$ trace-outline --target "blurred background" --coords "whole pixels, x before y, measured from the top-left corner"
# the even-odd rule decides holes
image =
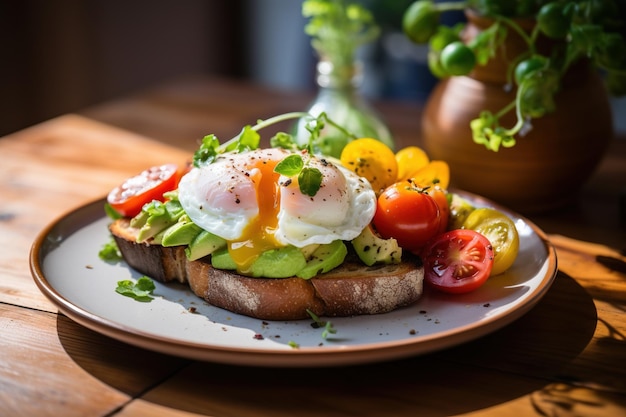
[[[301,15],[302,0],[175,0],[0,0],[0,135],[4,135],[59,115],[82,109],[189,75],[221,76],[245,80],[278,89],[314,91],[315,56],[304,32],[305,19]],[[360,51],[365,67],[363,94],[373,99],[424,101],[436,81],[426,66],[426,49],[409,42],[400,31],[401,15],[413,0],[361,0],[374,14],[383,31],[379,40]],[[626,130],[626,99],[615,99],[614,109],[618,130]]]

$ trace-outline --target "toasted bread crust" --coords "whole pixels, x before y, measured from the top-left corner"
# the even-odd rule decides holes
[[[128,219],[118,219],[111,224],[109,228],[125,260],[132,268],[161,282],[177,281],[188,284],[194,293],[212,305],[240,314],[266,320],[291,320],[309,318],[308,310],[319,316],[346,316],[385,313],[413,303],[421,297],[423,286],[423,268],[418,258],[406,260],[399,264],[366,267],[353,254],[348,256],[342,265],[329,272],[307,280],[296,277],[279,279],[271,278],[251,278],[233,272],[213,268],[207,258],[194,261],[187,260],[183,247],[164,247],[155,244],[135,242],[137,229],[130,227]]]

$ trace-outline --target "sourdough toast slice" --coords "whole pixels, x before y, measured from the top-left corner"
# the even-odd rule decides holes
[[[319,316],[347,316],[385,313],[416,302],[421,296],[423,289],[423,268],[418,257],[411,257],[398,264],[366,266],[350,251],[343,264],[329,272],[307,280],[298,277],[284,278],[252,278],[230,271],[213,268],[210,262],[210,256],[196,261],[189,261],[182,246],[166,247],[156,244],[136,242],[138,229],[131,227],[128,219],[123,218],[114,221],[109,228],[126,262],[137,271],[161,282],[177,281],[188,284],[193,292],[210,304],[236,313],[266,320],[291,320],[309,318],[308,310]]]

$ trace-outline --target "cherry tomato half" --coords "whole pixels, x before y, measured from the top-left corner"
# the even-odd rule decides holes
[[[439,208],[435,200],[430,195],[414,186],[408,181],[396,183],[385,189],[378,198],[377,209],[373,219],[373,226],[383,238],[395,238],[400,246],[409,251],[416,253],[423,247],[425,243],[435,236],[440,231],[441,216]]]
[[[475,230],[485,236],[490,242],[494,251],[494,262],[491,274],[497,275],[507,270],[514,263],[519,251],[519,236],[514,222],[505,214],[493,208],[477,208],[468,215],[463,224],[463,228]]]
[[[424,265],[424,278],[427,284],[443,292],[457,294],[474,291],[485,283],[489,277],[493,264],[494,253],[489,240],[478,232],[468,229],[456,229],[436,236],[432,241],[427,244],[421,254]]]
[[[176,189],[182,173],[176,164],[163,164],[165,165],[155,166],[150,168],[133,177],[127,179],[120,185],[115,188],[108,194],[107,201],[113,209],[123,216],[128,217],[133,217],[141,211],[143,205],[153,200],[163,201],[163,194],[169,191]]]

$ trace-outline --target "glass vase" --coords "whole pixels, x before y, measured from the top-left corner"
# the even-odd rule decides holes
[[[311,115],[317,117],[323,112],[333,121],[358,138],[367,137],[379,140],[394,150],[394,143],[391,133],[380,117],[368,104],[360,93],[358,88],[362,81],[362,63],[357,61],[344,65],[337,65],[328,60],[320,60],[317,65],[317,78],[318,92],[316,98],[306,111]],[[316,150],[328,156],[339,157],[344,146],[353,138],[335,127],[327,123],[320,135],[320,139],[317,143]],[[310,138],[310,132],[306,127],[308,120],[303,118],[297,122],[295,136],[300,145],[307,144]]]

